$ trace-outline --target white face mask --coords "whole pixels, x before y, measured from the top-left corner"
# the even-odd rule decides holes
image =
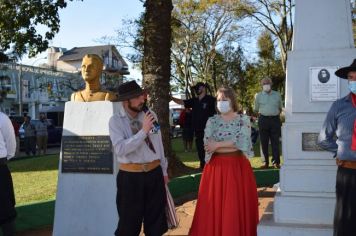
[[[263,91],[268,92],[271,90],[271,85],[270,84],[266,84],[262,86],[263,90]]]
[[[230,101],[217,101],[217,109],[218,109],[220,113],[226,113],[230,111],[231,109],[230,105]]]

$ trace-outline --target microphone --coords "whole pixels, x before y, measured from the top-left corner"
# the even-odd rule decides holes
[[[155,120],[154,119],[153,126],[153,132],[156,133],[160,130],[160,124]],[[146,113],[150,113],[150,112],[146,104],[144,104],[142,108],[142,110]]]

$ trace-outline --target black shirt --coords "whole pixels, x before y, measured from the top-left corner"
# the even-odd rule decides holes
[[[216,112],[215,106],[216,102],[216,98],[212,96],[208,95],[205,95],[200,101],[199,98],[194,98],[186,100],[184,100],[184,106],[188,108],[192,108],[192,122],[194,131],[204,131],[206,123],[209,117],[213,116]]]

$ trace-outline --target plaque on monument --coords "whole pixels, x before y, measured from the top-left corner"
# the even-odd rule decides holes
[[[302,151],[323,151],[323,149],[318,146],[317,143],[319,133],[302,133]]]
[[[310,67],[310,102],[321,101],[335,101],[340,97],[339,92],[339,80],[335,74],[335,71],[339,68],[335,66],[333,67]]]
[[[112,146],[111,141],[109,136],[63,136],[62,141],[62,173],[68,173],[73,172],[88,173],[113,174],[113,161]]]

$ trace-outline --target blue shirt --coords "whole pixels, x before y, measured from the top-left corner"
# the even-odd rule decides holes
[[[328,112],[325,120],[319,135],[318,142],[319,146],[327,151],[333,152],[340,160],[349,160],[356,161],[356,151],[351,151],[351,146],[352,136],[354,128],[354,124],[356,117],[356,108],[352,105],[351,94],[350,94],[334,102]]]

